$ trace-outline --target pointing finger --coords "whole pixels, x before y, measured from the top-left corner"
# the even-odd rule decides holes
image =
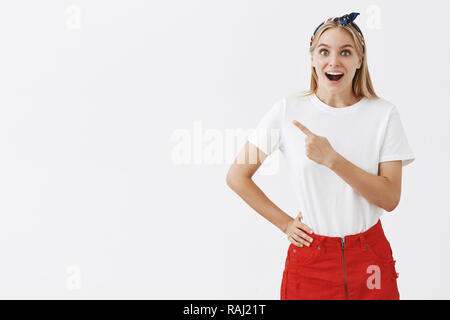
[[[296,126],[304,133],[309,136],[312,135],[314,135],[310,130],[299,122],[295,120],[294,119],[292,123]]]

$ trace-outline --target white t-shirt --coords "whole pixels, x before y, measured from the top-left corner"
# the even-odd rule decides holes
[[[332,170],[308,158],[305,152],[305,134],[291,122],[295,119],[315,134],[326,137],[335,151],[358,167],[377,176],[379,162],[402,160],[403,167],[416,159],[409,144],[400,119],[400,115],[395,105],[381,98],[377,99],[363,98],[353,105],[341,108],[332,107],[319,100],[315,94],[304,97],[293,94],[277,100],[259,122],[255,130],[249,136],[247,140],[269,155],[279,148],[287,161],[296,197],[303,216],[302,222],[312,228],[314,233],[332,237],[341,237],[366,231],[376,223],[385,210],[369,202]]]

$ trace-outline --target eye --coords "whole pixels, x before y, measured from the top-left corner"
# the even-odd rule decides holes
[[[347,56],[351,55],[351,52],[348,50],[343,50],[341,54],[345,55],[343,56]],[[322,55],[324,55],[328,54],[328,50],[324,49],[323,49],[318,52]],[[321,53],[326,52],[323,54]]]

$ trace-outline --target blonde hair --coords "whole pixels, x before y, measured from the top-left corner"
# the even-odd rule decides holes
[[[344,26],[339,23],[340,22],[331,20],[326,22],[317,30],[309,50],[310,54],[312,55],[318,43],[320,37],[327,29],[340,27],[348,31],[353,38],[358,56],[362,58],[361,67],[356,70],[352,83],[352,90],[356,97],[366,97],[370,99],[374,99],[379,98],[376,94],[373,87],[369,73],[367,62],[367,49],[365,44],[361,40],[358,33],[350,23]],[[311,74],[310,89],[302,92],[301,95],[306,96],[316,93],[318,86],[318,78],[313,66],[311,66]]]

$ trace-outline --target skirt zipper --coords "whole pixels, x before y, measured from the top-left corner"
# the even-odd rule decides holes
[[[341,238],[342,250],[342,254],[343,268],[344,276],[345,294],[346,300],[348,299],[348,295],[346,279],[345,268],[344,252],[345,244],[345,238]]]

